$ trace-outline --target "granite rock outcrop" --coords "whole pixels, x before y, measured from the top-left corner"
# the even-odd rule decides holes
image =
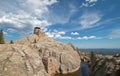
[[[77,71],[80,67],[80,57],[76,50],[72,47],[69,45],[58,42],[53,39],[46,36],[44,32],[39,31],[39,28],[37,28],[36,33],[33,34],[26,37],[18,40],[12,44],[1,44],[0,47],[0,76],[51,76],[56,73],[60,73],[65,74]],[[33,31],[35,32],[35,30]]]

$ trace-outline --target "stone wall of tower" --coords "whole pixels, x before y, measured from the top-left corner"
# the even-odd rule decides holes
[[[40,35],[41,29],[39,27],[35,27],[34,30],[34,34],[39,35]]]
[[[42,30],[38,27],[35,27],[34,30],[34,34],[38,35],[40,37],[44,37],[45,35],[45,33],[41,31]]]

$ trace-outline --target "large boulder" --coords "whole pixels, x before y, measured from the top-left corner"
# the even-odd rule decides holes
[[[0,49],[0,76],[47,76],[47,74],[44,68],[41,57],[39,56],[38,51],[30,48],[24,45],[15,44],[9,45],[10,44],[6,44],[4,45],[0,45],[1,46]]]

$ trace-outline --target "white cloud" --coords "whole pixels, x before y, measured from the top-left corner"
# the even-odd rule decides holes
[[[71,40],[73,38],[68,36],[67,36],[55,35],[55,39],[66,39],[69,40],[67,39]]]
[[[98,37],[94,36],[85,36],[76,38],[78,40],[85,40],[92,39],[96,39]]]
[[[67,33],[63,31],[59,31],[55,29],[56,30],[51,31],[53,32],[50,31],[46,32],[46,35],[49,37],[51,37],[55,39],[70,39],[70,37],[66,37],[68,36],[65,37],[61,36],[66,34]]]
[[[117,24],[120,24],[119,21],[120,21],[120,17],[114,17],[116,18],[111,18],[104,20],[102,20],[96,24],[96,26],[105,25],[114,24],[118,23]],[[120,25],[118,25],[118,26],[119,26]]]
[[[9,28],[6,30],[13,33],[14,32],[16,32],[16,30],[11,28]]]
[[[79,33],[77,32],[71,32],[71,35],[79,35]]]
[[[49,32],[44,33],[49,37],[54,38],[54,34]]]
[[[97,2],[99,0],[87,0],[85,1],[90,3],[93,2]]]
[[[78,7],[74,4],[72,3],[67,4],[69,5],[65,5],[63,4],[62,6],[60,5],[59,4],[52,7],[52,10],[48,11],[50,12],[44,15],[44,19],[49,20],[47,21],[52,22],[53,26],[55,24],[63,24],[63,25],[69,22],[74,13],[78,11]],[[60,0],[58,0],[58,1],[59,1]],[[67,6],[69,7],[66,7]],[[66,8],[67,8],[67,9],[66,10]]]
[[[71,4],[73,3],[69,4],[70,12],[72,14],[73,14],[78,11],[78,9],[75,4]]]
[[[53,23],[51,24],[63,24],[68,23],[70,18],[71,14],[67,13],[64,11],[60,12],[62,13],[59,12],[59,14],[53,11],[50,11],[48,14],[44,15],[44,19],[48,20],[48,21]],[[58,11],[58,10],[57,9],[57,11]],[[64,14],[63,15],[63,13],[64,13]]]
[[[59,31],[55,29],[55,31],[54,29],[51,33],[51,31],[47,32],[46,33],[47,36],[55,39],[63,39],[68,40],[72,40],[73,38],[69,36],[62,36],[66,34],[67,33],[63,31]]]
[[[29,11],[33,14],[38,16],[41,17],[42,15],[43,14],[47,12],[49,12],[47,5],[48,6],[49,6],[57,2],[57,0],[34,0],[36,1],[32,0],[26,0],[26,2],[22,4],[27,8],[28,8],[28,12]]]
[[[91,36],[87,38],[92,39],[96,38],[96,36],[95,36]]]
[[[47,31],[46,27],[50,26],[52,23],[47,20],[43,19],[43,14],[48,13],[49,11],[48,6],[50,6],[58,1],[56,0],[34,0],[36,1],[30,0],[16,0],[12,1],[6,0],[4,0],[0,2],[0,25],[6,28],[11,29],[17,32],[18,33],[25,33],[27,34],[31,33],[31,29],[32,31],[35,26],[41,27],[41,29],[44,29],[42,30]],[[12,30],[7,30],[10,31]],[[22,32],[19,32],[20,31]]]
[[[3,30],[3,34],[8,35],[8,33],[4,31]]]
[[[42,6],[51,5],[57,2],[57,0],[34,0],[36,1],[30,0],[26,0],[26,3],[24,4],[27,4],[33,7],[34,8],[38,8]]]
[[[12,32],[13,30],[19,33],[23,32],[24,33],[28,34],[32,32],[30,31],[36,26],[41,27],[41,29],[46,29],[46,27],[51,25],[51,23],[45,20],[39,20],[34,17],[32,17],[26,14],[22,15],[9,14],[0,18],[0,24],[4,27],[8,28],[9,29],[13,29],[11,30],[7,30]],[[22,32],[19,32],[20,31]]]
[[[64,33],[62,33],[63,31],[58,32],[57,30],[55,30],[52,32],[49,31],[49,32],[46,32],[46,34],[48,37],[54,38],[54,39],[65,39],[65,40],[89,40],[89,39],[103,39],[101,37],[96,37],[96,36],[83,36],[83,37],[77,37],[76,39],[75,37],[67,36],[65,35],[66,33],[64,32]],[[63,36],[64,35],[64,36]]]
[[[84,4],[83,2],[81,6],[82,7],[91,7],[95,5],[98,0],[85,0]]]
[[[112,30],[112,32],[107,36],[111,39],[118,38],[120,38],[120,28],[119,28]]]
[[[97,26],[95,24],[101,20],[102,16],[100,13],[96,12],[93,13],[89,12],[90,13],[86,12],[80,17],[79,25],[80,24],[82,29],[84,29],[91,28]]]
[[[4,31],[3,31],[4,36],[11,37],[10,33],[9,35],[8,32]]]
[[[59,31],[55,29],[53,31],[54,33],[62,35],[63,33],[63,35],[66,34],[64,31]]]
[[[87,3],[82,3],[81,7],[84,7],[82,6],[87,7],[90,5]]]

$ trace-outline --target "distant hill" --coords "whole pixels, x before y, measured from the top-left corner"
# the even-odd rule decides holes
[[[114,55],[118,53],[120,53],[120,49],[118,48],[110,49],[106,49],[102,48],[104,49],[98,49],[100,48],[96,49],[92,48],[94,49],[79,49],[77,50],[90,52],[92,51],[98,54],[107,55]]]

